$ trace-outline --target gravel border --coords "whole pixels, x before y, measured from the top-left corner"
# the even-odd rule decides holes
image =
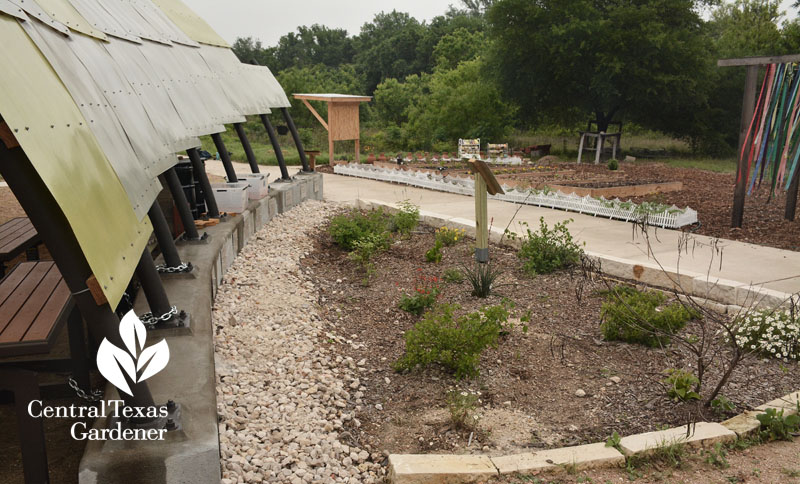
[[[379,463],[386,457],[367,448],[360,448],[346,428],[361,425],[353,414],[361,406],[364,387],[359,384],[358,373],[364,369],[354,361],[336,356],[322,344],[324,339],[338,339],[329,323],[320,316],[316,291],[310,278],[301,270],[300,261],[312,249],[310,233],[341,208],[328,202],[309,201],[274,219],[251,239],[225,276],[217,294],[212,313],[212,320],[215,330],[215,354],[222,475],[222,484],[258,482],[370,483],[382,480],[386,470]]]

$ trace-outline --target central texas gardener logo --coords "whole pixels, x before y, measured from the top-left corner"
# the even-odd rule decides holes
[[[125,348],[119,348],[104,338],[98,349],[97,358],[98,369],[105,378],[122,392],[133,396],[130,386],[129,381],[135,384],[146,380],[159,372],[166,367],[170,357],[169,348],[165,339],[154,345],[145,348],[147,333],[146,328],[133,311],[129,311],[123,318],[119,326],[119,333]]]

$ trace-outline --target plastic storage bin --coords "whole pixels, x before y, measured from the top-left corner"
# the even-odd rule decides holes
[[[248,195],[249,199],[256,200],[264,198],[268,193],[268,174],[259,173],[237,174],[237,177],[240,182],[245,182],[249,184]]]
[[[242,213],[247,208],[248,200],[248,190],[250,186],[248,182],[238,182],[234,183],[213,184],[212,187],[217,202],[218,208],[221,212],[238,213]]]

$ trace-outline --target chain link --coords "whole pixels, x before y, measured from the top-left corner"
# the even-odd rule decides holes
[[[192,267],[191,263],[182,262],[179,266],[169,267],[164,264],[158,265],[156,268],[159,273],[165,273],[169,274],[178,273],[189,272]]]
[[[172,306],[170,310],[160,316],[156,316],[151,313],[146,313],[141,316],[140,320],[144,325],[150,329],[154,328],[159,322],[164,322],[168,321],[173,317],[178,315],[178,310],[176,306]]]
[[[84,390],[80,388],[77,382],[74,378],[70,377],[68,383],[71,389],[75,391],[78,397],[88,402],[95,403],[103,398],[103,391],[99,389],[94,390],[90,390],[88,394]]]

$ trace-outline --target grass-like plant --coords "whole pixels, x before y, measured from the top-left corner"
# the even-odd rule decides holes
[[[606,299],[601,308],[601,329],[606,340],[611,341],[621,341],[640,344],[652,347],[661,347],[666,346],[670,343],[671,337],[683,328],[687,322],[697,316],[677,301],[666,305],[667,297],[663,293],[647,290],[641,291],[629,286],[616,286],[605,293]]]
[[[463,266],[463,272],[472,287],[472,295],[481,298],[485,298],[489,296],[493,289],[497,287],[496,282],[499,276],[502,275],[502,271],[496,268],[490,263],[480,263],[476,262],[471,266]]]

